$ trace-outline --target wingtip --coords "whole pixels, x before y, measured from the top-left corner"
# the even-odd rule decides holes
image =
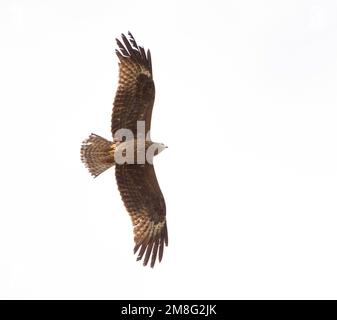
[[[133,35],[129,30],[126,37],[125,33],[121,33],[121,37],[120,39],[116,38],[116,42],[119,49],[118,52],[119,52],[120,56],[119,56],[116,50],[116,53],[120,59],[121,56],[135,61],[145,66],[150,72],[152,76],[152,69],[151,54],[149,49],[145,50],[143,46],[138,45]]]
[[[136,262],[137,261],[143,260],[143,266],[149,265],[153,269],[158,260],[159,264],[162,260],[165,246],[168,246],[168,238],[167,227],[165,224],[165,228],[162,231],[160,237],[153,239],[148,239],[137,243],[134,248],[134,254],[137,254]]]

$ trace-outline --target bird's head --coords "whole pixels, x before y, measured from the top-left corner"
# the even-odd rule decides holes
[[[147,146],[146,151],[146,158],[147,162],[152,164],[153,158],[168,147],[163,144],[163,143],[150,142]]]
[[[168,147],[164,145],[166,144],[155,142],[149,142],[146,147],[146,158],[149,163],[152,163],[153,157],[155,156],[166,149]]]
[[[154,155],[156,155],[160,153],[166,149],[168,147],[165,144],[161,143],[153,143],[154,153]]]

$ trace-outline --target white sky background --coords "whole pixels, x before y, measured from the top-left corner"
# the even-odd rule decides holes
[[[0,5],[0,132],[1,136],[0,267],[0,298],[101,298],[106,299],[233,298],[337,298],[337,145],[337,1],[331,1],[55,1],[15,1],[1,0]],[[169,146],[155,161],[157,176],[166,199],[169,234],[169,244],[161,264],[151,269],[135,261],[131,222],[118,193],[113,169],[93,180],[80,161],[80,143],[92,132],[110,138],[110,117],[118,76],[115,38],[129,29],[139,43],[151,49],[156,87],[156,99],[153,116],[152,138]]]

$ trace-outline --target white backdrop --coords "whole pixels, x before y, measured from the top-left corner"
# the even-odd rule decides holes
[[[337,152],[336,148],[337,126],[337,2],[332,0],[234,1],[20,1],[1,0],[0,5],[0,103],[1,163],[0,240],[0,298],[77,298],[129,299],[208,298],[337,298],[337,201]],[[155,161],[156,171],[167,205],[169,244],[161,264],[151,269],[134,260],[131,222],[120,198],[112,169],[93,180],[80,161],[80,143],[92,132],[110,138],[110,116],[118,75],[115,38],[131,30],[139,44],[151,49],[156,87],[156,98],[152,127],[152,138],[169,146]]]

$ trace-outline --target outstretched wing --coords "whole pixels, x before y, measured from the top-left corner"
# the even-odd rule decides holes
[[[115,50],[119,60],[119,84],[113,105],[112,128],[111,126],[113,137],[118,129],[130,129],[136,136],[137,121],[141,120],[145,121],[145,135],[150,130],[152,110],[155,96],[155,89],[152,74],[152,68],[150,51],[145,52],[144,48],[139,46],[129,31],[129,39],[122,33],[122,42],[116,39],[119,50]]]
[[[162,260],[164,245],[168,246],[168,237],[166,219],[166,210],[165,201],[157,181],[153,165],[147,163],[143,165],[128,164],[120,165],[116,165],[116,177],[119,190],[125,206],[131,217],[134,228],[134,239],[135,243],[134,254],[139,250],[137,260],[144,258],[143,265],[147,265],[151,256],[151,267],[153,267],[158,256],[159,263]]]

